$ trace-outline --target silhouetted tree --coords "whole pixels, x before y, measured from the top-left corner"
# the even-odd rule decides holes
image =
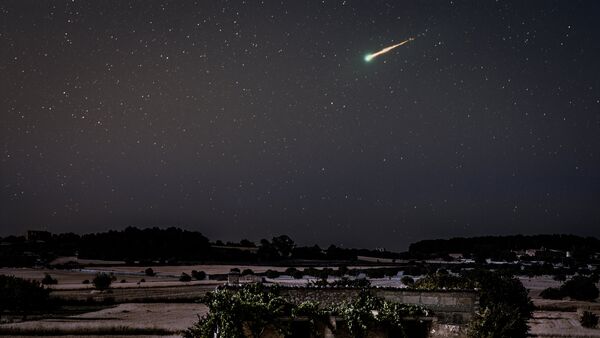
[[[113,279],[111,275],[104,273],[99,273],[93,278],[92,282],[94,286],[97,290],[105,290],[109,289],[111,284],[112,284]]]

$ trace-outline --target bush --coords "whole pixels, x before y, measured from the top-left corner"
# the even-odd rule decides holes
[[[127,280],[123,279],[119,282],[122,283],[127,283]]]
[[[566,281],[566,275],[563,273],[556,273],[558,274],[554,275],[553,279],[556,281],[558,281],[562,282]]]
[[[483,311],[478,312],[469,325],[468,330],[469,337],[478,338],[499,338],[512,337],[510,338],[526,337],[528,331],[527,318],[523,318],[521,314],[513,309],[512,306],[505,304],[498,304],[483,308]]]
[[[404,276],[401,278],[401,282],[405,285],[409,287],[411,287],[413,286],[415,282],[413,278],[409,276]]]
[[[246,269],[242,271],[242,275],[254,275],[254,273],[252,269]]]
[[[528,296],[528,293],[520,281],[512,276],[490,271],[481,270],[470,272],[463,276],[475,284],[480,290],[480,308],[483,310],[477,314],[469,325],[469,337],[484,337],[488,338],[497,337],[504,337],[519,338],[527,336],[528,329],[527,322],[531,315],[533,306]]]
[[[265,274],[267,278],[273,279],[276,278],[280,277],[280,272],[274,270],[268,269]]]
[[[572,279],[564,283],[561,287],[561,291],[567,296],[573,299],[577,300],[588,301],[592,301],[599,297],[599,291],[592,279],[587,277],[579,276],[574,276]]]
[[[32,311],[43,310],[50,307],[49,290],[41,286],[39,282],[27,280],[12,276],[0,275],[0,317],[4,311],[8,311],[26,315]]]
[[[82,281],[82,284],[90,284],[90,281],[87,279],[86,279]]]
[[[58,283],[57,279],[53,278],[47,273],[45,273],[45,275],[41,282],[44,285],[53,285]]]
[[[292,274],[292,277],[295,279],[299,279],[303,278],[304,275],[303,271],[297,270]]]
[[[194,279],[198,280],[202,280],[206,279],[206,273],[204,271],[200,271],[192,270],[191,275]]]
[[[105,290],[109,289],[111,284],[114,278],[110,275],[105,273],[99,273],[93,278],[92,282],[94,286],[97,290]]]
[[[184,272],[183,271],[179,278],[179,281],[184,282],[190,282],[192,279],[190,275]]]
[[[150,268],[146,268],[144,272],[146,276],[147,276],[151,277],[156,275],[156,274],[153,269],[149,267]]]
[[[594,313],[587,311],[583,311],[582,315],[580,318],[580,322],[583,327],[590,328],[594,328],[598,325],[599,317]]]
[[[544,299],[559,300],[564,298],[565,296],[564,292],[561,289],[557,288],[546,288],[548,289],[544,289],[540,294],[540,298],[541,297]]]

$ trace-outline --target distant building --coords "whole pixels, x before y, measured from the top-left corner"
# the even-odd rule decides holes
[[[51,239],[51,233],[47,231],[33,230],[27,230],[26,235],[26,240],[30,242],[34,242],[43,241],[43,242],[47,241]]]

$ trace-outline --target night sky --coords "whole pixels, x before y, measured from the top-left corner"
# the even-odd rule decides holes
[[[418,239],[495,234],[569,233],[600,236],[600,1],[371,1],[64,1],[16,0],[0,2],[0,235],[21,234],[27,229],[85,233],[135,226],[175,226],[200,231],[212,239],[230,240],[267,238],[285,233],[301,244],[336,244],[351,247],[383,247],[400,251]],[[415,39],[366,63],[365,55],[411,38]]]

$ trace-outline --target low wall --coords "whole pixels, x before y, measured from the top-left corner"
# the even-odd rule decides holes
[[[438,323],[459,325],[467,323],[478,309],[478,295],[476,291],[437,291],[394,289],[381,289],[375,288],[370,290],[376,295],[390,301],[398,303],[419,305],[433,311]],[[338,304],[345,301],[349,301],[357,297],[360,291],[359,289],[314,288],[284,288],[280,290],[280,295],[295,303],[300,303],[304,301],[314,301],[329,305]]]

